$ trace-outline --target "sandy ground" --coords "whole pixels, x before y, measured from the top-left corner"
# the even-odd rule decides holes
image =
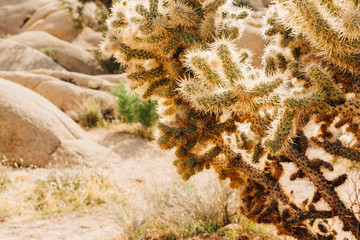
[[[121,228],[116,217],[110,209],[102,208],[86,212],[80,212],[64,213],[48,216],[43,219],[24,222],[13,224],[3,224],[0,229],[0,233],[1,239],[12,240],[22,239],[31,240],[66,240],[70,239],[75,240],[95,240],[120,239],[121,233]]]
[[[88,138],[100,144],[109,149],[111,156],[104,159],[99,159],[94,168],[98,172],[113,177],[124,194],[125,199],[134,199],[139,200],[150,185],[169,185],[175,181],[180,181],[180,177],[177,175],[176,170],[172,163],[175,158],[173,151],[165,151],[159,148],[155,141],[151,141],[126,133],[119,133],[117,129],[112,129],[98,128],[87,131]],[[108,240],[125,239],[118,216],[119,212],[117,207],[110,204],[106,204],[86,211],[61,213],[53,214],[33,220],[16,219],[11,221],[7,221],[0,224],[0,240],[103,240]],[[293,190],[292,194],[298,201],[299,205],[303,199],[310,197],[313,188],[312,184],[304,180],[292,182],[288,182],[289,176],[283,176],[282,181],[283,186],[291,186],[289,190]],[[344,202],[348,200],[351,193],[347,192],[355,187],[350,180],[348,184],[339,190],[341,195],[345,197]],[[285,167],[288,175],[295,171],[291,165]],[[348,172],[350,177],[356,180],[360,180],[359,175]],[[342,240],[345,236],[352,240],[352,237],[346,234],[340,236]],[[39,169],[39,173],[47,171],[43,169]],[[329,179],[334,178],[329,175]],[[210,172],[208,174],[214,174]]]
[[[141,194],[149,184],[165,184],[179,178],[176,173],[176,168],[171,164],[175,156],[172,151],[165,151],[160,149],[157,145],[155,141],[151,141],[126,133],[119,133],[114,129],[97,128],[88,131],[88,138],[101,144],[109,149],[113,153],[111,158],[101,159],[96,164],[96,169],[103,174],[108,174],[116,179],[127,198],[135,198]],[[37,220],[3,222],[0,226],[0,240],[63,240],[102,240],[123,239],[121,232],[121,228],[116,212],[111,206],[99,207],[88,211],[53,214]]]

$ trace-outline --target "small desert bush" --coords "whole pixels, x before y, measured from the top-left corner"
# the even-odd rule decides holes
[[[79,117],[79,124],[85,127],[95,127],[103,124],[103,116],[101,110],[99,101],[91,97],[89,97],[87,102],[83,105],[83,110]]]
[[[149,100],[145,101],[139,98],[138,94],[129,92],[126,90],[125,85],[122,81],[119,81],[118,88],[113,90],[111,93],[117,98],[118,110],[118,115],[119,119],[123,122],[132,124],[133,123],[141,123],[144,128],[149,128],[153,126],[155,122],[159,119],[159,115],[157,109],[158,102]]]
[[[242,217],[239,213],[239,196],[228,187],[228,182],[218,182],[216,176],[204,173],[186,182],[182,181],[176,181],[170,186],[149,187],[150,191],[144,193],[144,197],[146,204],[136,204],[130,201],[125,201],[120,205],[118,214],[126,239],[145,239],[155,232],[163,234],[161,239],[182,239],[204,233],[213,233],[227,225],[233,223],[240,224],[245,231],[263,233],[267,231],[262,225],[252,223]],[[145,210],[141,207],[145,205]],[[237,234],[233,233],[234,237]]]

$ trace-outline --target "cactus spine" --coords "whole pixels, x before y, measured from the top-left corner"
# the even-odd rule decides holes
[[[360,239],[360,228],[359,217],[340,198],[335,189],[347,180],[346,173],[333,180],[328,180],[324,175],[324,168],[332,172],[334,168],[320,152],[324,151],[333,156],[359,162],[360,150],[359,108],[360,76],[360,7],[358,1],[276,0],[268,13],[264,33],[270,42],[263,57],[263,68],[254,68],[251,64],[251,53],[245,49],[237,49],[234,40],[241,36],[245,24],[251,14],[250,9],[233,7],[228,0],[147,0],[123,0],[115,4],[108,22],[109,31],[102,45],[103,52],[129,64],[128,76],[133,88],[140,92],[144,98],[161,98],[164,118],[158,126],[162,133],[157,142],[165,149],[176,148],[177,160],[173,163],[185,180],[206,168],[214,168],[222,179],[230,178],[232,187],[239,189],[242,200],[241,213],[257,222],[274,224],[280,234],[289,235],[299,239],[333,239],[337,232],[324,225],[324,221],[337,217],[343,224],[343,231],[351,233],[356,239]],[[291,181],[301,178],[306,179],[314,185],[315,191],[311,201],[305,200],[303,204],[295,204],[280,181],[284,172],[283,163],[292,163],[298,170],[289,177]],[[346,125],[341,134],[350,135],[352,144],[340,142],[337,130]],[[328,204],[328,210],[319,210],[316,204],[322,199]],[[309,155],[309,150],[322,148],[316,158]],[[311,126],[319,126],[319,133],[308,131]]]

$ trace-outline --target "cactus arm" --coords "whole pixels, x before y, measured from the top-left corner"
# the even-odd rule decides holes
[[[162,68],[160,67],[161,68],[157,68],[146,71],[136,72],[128,75],[128,77],[130,80],[137,81],[141,81],[146,82],[151,81],[164,77],[165,72],[164,72]]]
[[[303,171],[305,175],[309,178],[321,194],[321,197],[331,206],[334,215],[339,217],[343,222],[345,231],[351,231],[356,238],[360,238],[360,223],[355,216],[345,205],[340,199],[334,189],[334,187],[332,184],[328,184],[328,182],[318,169],[310,168],[311,164],[310,160],[305,156],[304,152],[298,150],[296,145],[294,144],[283,150],[284,154],[294,163],[295,163],[297,167]],[[308,145],[307,141],[308,141],[301,131],[297,131],[299,136],[293,141],[304,142],[300,144]]]
[[[202,17],[197,14],[196,13],[196,9],[190,6],[188,6],[180,2],[174,3],[176,4],[171,5],[170,11],[172,16],[174,16],[174,21],[176,22],[181,26],[187,27],[187,28],[195,26],[201,20],[198,18]]]
[[[277,126],[273,137],[272,140],[268,139],[265,140],[264,145],[269,148],[270,148],[272,153],[276,153],[284,144],[288,138],[289,134],[290,134],[293,123],[293,119],[295,114],[295,112],[291,110],[286,110],[281,118],[278,126]]]
[[[272,81],[268,83],[261,83],[257,85],[252,89],[250,90],[253,92],[252,95],[254,97],[263,97],[268,95],[273,92],[283,83],[283,79],[281,78],[277,78]]]
[[[337,31],[333,29],[329,23],[316,9],[316,4],[312,1],[308,1],[302,0],[298,1],[286,0],[279,1],[284,7],[283,9],[288,21],[283,23],[289,26],[295,27],[297,32],[302,32],[311,44],[323,52],[324,56],[330,58],[334,63],[352,71],[357,68],[360,58],[359,43],[357,38],[355,41],[348,40],[340,37]]]
[[[310,139],[317,145],[321,147],[327,152],[333,155],[342,157],[360,163],[360,151],[359,151],[355,149],[343,146],[340,140],[338,140],[332,143],[327,140],[325,140],[322,142],[317,139],[313,137]]]
[[[213,1],[209,0],[211,1],[206,1],[203,7],[204,12],[207,14],[215,12],[215,11],[225,3],[226,3],[226,0],[211,0]]]
[[[217,54],[222,62],[223,68],[223,70],[227,79],[232,83],[240,79],[243,79],[243,74],[241,70],[237,65],[233,59],[237,58],[231,53],[235,50],[231,51],[231,50],[227,44],[220,44],[217,46]]]

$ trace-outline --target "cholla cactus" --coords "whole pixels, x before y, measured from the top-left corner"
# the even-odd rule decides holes
[[[144,1],[138,0],[126,1],[122,0],[115,5],[108,21],[109,32],[102,46],[103,52],[129,64],[128,78],[144,98],[160,98],[164,117],[159,125],[162,135],[158,140],[161,147],[168,149],[175,147],[177,159],[174,163],[185,180],[205,168],[214,168],[221,179],[230,178],[232,187],[239,189],[242,200],[241,212],[255,222],[275,224],[280,234],[288,235],[301,239],[333,239],[336,234],[324,221],[336,217],[342,221],[344,232],[349,231],[355,238],[360,239],[360,224],[357,216],[343,203],[335,189],[347,180],[346,173],[333,180],[328,180],[324,175],[324,169],[334,170],[322,150],[332,156],[345,158],[360,163],[360,131],[359,126],[360,106],[357,101],[360,89],[360,14],[358,1],[307,0],[293,1],[277,1],[269,12],[264,32],[271,42],[264,53],[262,69],[251,66],[251,51],[236,48],[234,40],[241,36],[244,25],[251,14],[248,9],[235,7],[227,0],[154,0]],[[303,204],[295,204],[280,182],[284,172],[283,162],[293,163],[298,169],[289,179],[307,178],[316,188],[312,200],[305,200]],[[328,210],[319,210],[316,204],[322,198],[328,205]],[[340,140],[341,134],[349,136],[352,140],[344,143]],[[318,149],[316,156],[309,154],[314,149]]]

